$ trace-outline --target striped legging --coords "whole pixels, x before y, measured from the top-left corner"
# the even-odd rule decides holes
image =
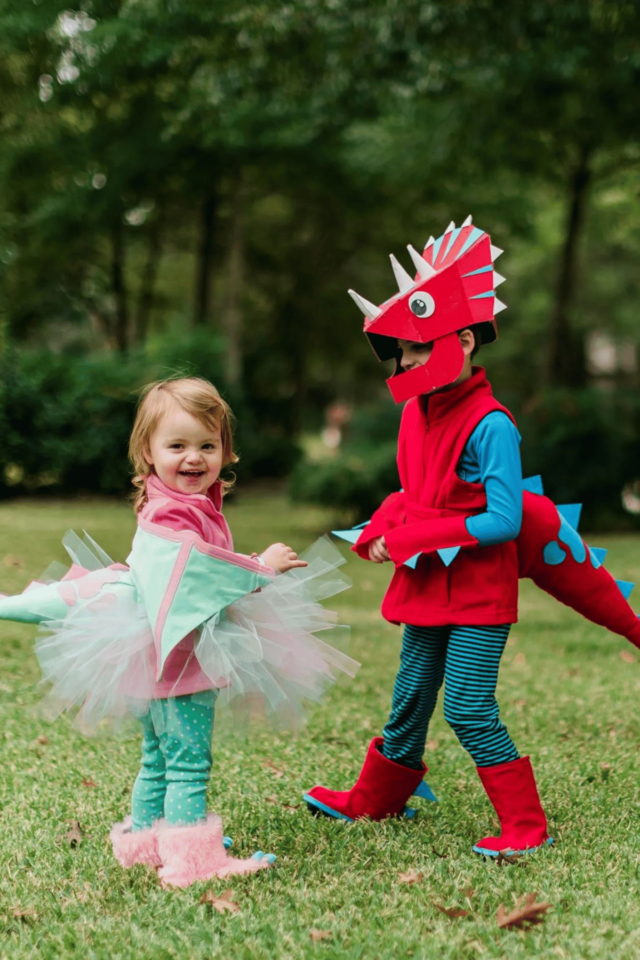
[[[439,689],[445,680],[444,716],[463,746],[479,767],[491,766],[518,759],[519,755],[500,719],[495,694],[500,659],[510,630],[510,624],[491,626],[455,626],[431,627],[405,626],[401,655],[401,666],[395,682],[390,718],[385,728],[383,752],[386,757],[409,767],[419,768],[424,750],[428,725],[434,710]]]

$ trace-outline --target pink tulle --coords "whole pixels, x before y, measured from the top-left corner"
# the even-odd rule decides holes
[[[259,703],[278,725],[296,729],[304,718],[306,701],[318,701],[342,672],[353,677],[360,665],[317,634],[330,630],[332,640],[346,640],[348,629],[337,624],[337,616],[318,603],[351,585],[347,578],[336,572],[345,559],[326,537],[316,542],[304,556],[309,566],[288,571],[258,591],[248,594],[225,609],[221,618],[205,622],[193,638],[187,638],[175,650],[179,666],[160,695],[155,681],[156,653],[150,624],[129,572],[118,564],[95,568],[98,560],[83,554],[81,558],[95,569],[58,585],[60,589],[72,589],[74,601],[64,619],[43,624],[36,648],[44,678],[51,686],[44,706],[49,719],[68,709],[74,712],[76,725],[85,733],[93,733],[106,723],[115,726],[129,716],[144,716],[151,700],[187,694],[209,696],[212,689],[219,690],[218,707],[233,703],[254,715]]]

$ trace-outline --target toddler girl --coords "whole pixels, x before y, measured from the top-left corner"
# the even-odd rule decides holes
[[[292,723],[299,718],[303,699],[318,699],[340,670],[353,675],[359,665],[313,634],[332,625],[332,615],[313,600],[328,596],[349,585],[332,574],[343,558],[326,543],[320,542],[304,561],[286,544],[274,543],[259,556],[234,553],[231,533],[221,510],[223,493],[231,484],[219,477],[224,466],[235,461],[229,408],[212,384],[197,378],[158,381],[144,389],[131,436],[130,455],[135,471],[137,529],[127,566],[116,564],[92,541],[68,533],[63,541],[75,563],[65,576],[46,585],[33,583],[22,596],[0,600],[0,617],[46,623],[46,634],[35,646],[45,678],[54,683],[49,698],[57,712],[76,706],[79,726],[90,731],[103,721],[135,714],[142,727],[142,762],[133,790],[130,816],[111,830],[114,854],[124,867],[143,862],[157,868],[163,885],[185,886],[211,877],[258,871],[276,858],[259,852],[246,861],[229,857],[219,816],[206,812],[206,791],[212,765],[211,744],[215,701],[248,700],[254,709],[257,696],[278,719]]]

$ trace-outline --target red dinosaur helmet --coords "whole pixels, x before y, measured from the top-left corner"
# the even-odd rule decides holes
[[[465,356],[457,332],[469,327],[484,345],[497,339],[496,315],[507,306],[496,297],[495,288],[505,279],[493,270],[493,263],[503,251],[491,244],[489,235],[473,225],[470,216],[458,229],[452,221],[442,237],[429,239],[422,256],[409,244],[408,249],[417,272],[413,279],[392,254],[390,259],[400,291],[378,307],[349,289],[350,295],[365,316],[364,330],[379,360],[399,359],[398,339],[433,344],[433,350],[426,364],[405,372],[397,362],[396,372],[387,382],[395,401],[399,403],[417,395],[430,393],[454,382],[463,370]]]

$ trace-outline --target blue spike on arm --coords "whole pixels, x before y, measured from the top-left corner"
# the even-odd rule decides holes
[[[369,520],[357,526],[346,530],[332,530],[331,533],[335,536],[349,543],[355,544],[359,538],[362,530],[368,525]],[[455,547],[443,548],[436,551],[440,557],[445,566],[449,566],[458,554],[461,548],[459,545]],[[415,569],[418,561],[422,553],[419,552],[403,563],[411,569]]]
[[[336,530],[330,531],[333,535],[341,539],[350,543],[355,544],[359,538],[361,533],[362,527],[357,527],[347,530]]]

